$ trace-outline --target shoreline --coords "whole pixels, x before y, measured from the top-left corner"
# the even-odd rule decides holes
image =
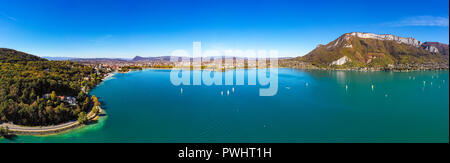
[[[8,127],[9,129],[9,133],[13,135],[22,135],[43,136],[54,135],[66,133],[79,128],[90,125],[91,124],[80,124],[77,120],[73,120],[68,122],[56,125],[44,126],[27,126],[17,125],[10,123],[1,123],[0,126],[3,127]],[[88,120],[89,122],[98,120],[101,114],[105,112],[104,111],[99,105],[99,112],[96,114],[92,113],[93,108],[91,111],[87,114],[88,116]],[[112,72],[110,73],[109,73],[103,78],[101,83],[110,78],[114,76],[117,72]]]
[[[4,127],[8,127],[11,134],[16,135],[25,135],[42,136],[55,135],[65,133],[75,129],[81,128],[81,127],[89,125],[90,124],[82,124],[77,121],[71,121],[62,124],[50,126],[23,126],[7,123],[3,123],[2,126]],[[99,107],[99,113],[97,114],[92,113],[92,109],[88,114],[88,121],[93,121],[98,120],[99,116],[100,117],[101,113],[104,113],[103,109]]]
[[[428,71],[449,71],[450,69],[446,68],[425,69],[411,69],[407,70],[393,69],[372,69],[368,68],[354,69],[350,68],[346,69],[324,68],[304,68],[284,67],[268,67],[267,69],[275,68],[282,69],[286,68],[290,69],[303,70],[311,70],[332,71],[344,71],[365,72],[383,72],[381,71],[388,72],[409,72]],[[131,70],[127,72],[116,72],[119,73],[126,73],[138,71],[149,70],[174,70],[172,69],[181,70],[191,70],[192,72],[192,69],[184,68],[145,68],[141,70]],[[263,69],[261,68],[233,68],[231,69],[224,69],[222,72],[233,70],[248,70]],[[214,71],[218,71],[220,70],[214,69],[201,69],[199,70]]]
[[[10,134],[15,135],[21,135],[42,136],[46,136],[62,134],[67,133],[73,130],[77,129],[90,125],[89,123],[87,124],[80,124],[77,120],[73,120],[68,122],[56,125],[44,126],[27,126],[17,125],[10,123],[1,123],[0,126],[3,127],[8,127],[9,129]],[[88,113],[88,120],[89,122],[98,120],[99,119],[101,114],[106,112],[99,106],[99,111],[97,114],[93,115],[92,110]],[[107,80],[115,75],[121,72],[118,72],[114,71],[107,74],[102,78],[102,82],[101,83]]]
[[[343,69],[335,68],[303,68],[285,67],[277,67],[280,68],[287,68],[301,70],[313,70],[332,71],[345,71],[364,72],[382,72],[380,71],[389,72],[408,72],[427,71],[449,71],[450,69],[446,68],[442,68],[426,69],[409,69],[405,70],[399,69],[379,69],[361,68],[347,68]]]
[[[103,77],[102,82],[114,76],[117,72],[110,72],[112,73],[108,73],[107,75]]]

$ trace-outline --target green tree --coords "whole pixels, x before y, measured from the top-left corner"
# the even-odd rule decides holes
[[[8,126],[4,127],[1,127],[0,125],[0,137],[3,137],[8,135],[9,131],[9,130]]]
[[[83,101],[85,97],[85,95],[83,91],[80,91],[77,96],[77,101]]]
[[[32,100],[36,99],[36,94],[33,88],[29,96],[29,99],[33,99]]]
[[[92,109],[92,111],[94,114],[98,114],[99,113],[99,109],[98,106],[94,106]]]
[[[78,122],[82,124],[88,123],[86,122],[88,121],[86,112],[81,112],[80,114],[79,112],[78,118]]]

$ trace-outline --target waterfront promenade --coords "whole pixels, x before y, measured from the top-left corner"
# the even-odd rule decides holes
[[[47,126],[38,126],[34,127],[26,126],[22,126],[9,123],[6,123],[0,124],[0,126],[4,127],[8,127],[10,132],[14,134],[25,135],[39,135],[54,134],[72,129],[82,125],[76,120],[57,125]],[[88,115],[88,120],[90,121],[96,119],[100,114],[100,113],[104,111],[99,107],[99,111],[97,114],[92,112],[92,110]]]

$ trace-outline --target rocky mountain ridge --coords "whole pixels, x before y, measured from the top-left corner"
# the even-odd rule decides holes
[[[409,67],[413,69],[423,67],[425,64],[428,70],[430,68],[435,69],[448,68],[449,52],[447,44],[435,42],[426,42],[422,43],[414,38],[401,37],[389,34],[378,34],[358,32],[352,32],[345,34],[325,45],[320,45],[305,56],[287,60],[284,60],[279,64],[286,67],[293,67],[289,65],[309,65],[320,68],[372,68],[379,69],[397,67],[400,65],[407,68]],[[292,64],[295,62],[305,62],[301,64]]]

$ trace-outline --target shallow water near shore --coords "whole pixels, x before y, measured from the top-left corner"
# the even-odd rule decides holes
[[[364,142],[449,142],[449,71],[381,72],[333,71],[314,70],[308,71],[289,69],[279,69],[278,84],[278,91],[276,95],[267,97],[259,96],[259,89],[268,86],[253,85],[234,86],[218,85],[208,86],[204,85],[174,86],[170,81],[170,70],[147,70],[116,74],[95,88],[90,92],[98,97],[107,113],[107,117],[102,117],[96,124],[74,130],[67,133],[42,137],[36,136],[18,136],[10,140],[1,138],[0,142],[22,143],[21,142],[201,142]],[[245,78],[247,81],[247,72],[257,70],[236,70],[245,72]]]

